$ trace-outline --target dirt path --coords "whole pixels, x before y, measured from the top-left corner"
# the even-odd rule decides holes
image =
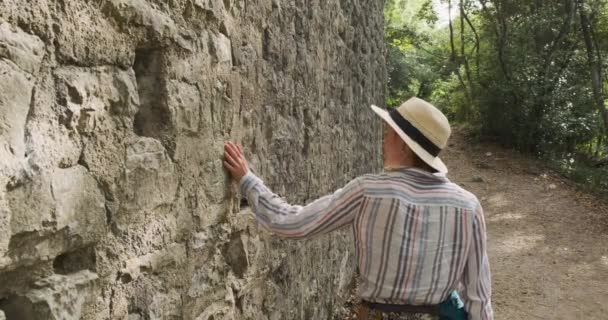
[[[538,162],[497,146],[474,143],[458,131],[453,137],[449,151],[443,156],[451,171],[448,178],[476,194],[484,206],[489,240],[489,251],[493,276],[493,302],[496,319],[570,319],[583,320],[608,319],[608,206],[592,196],[578,190],[565,180],[546,169]]]

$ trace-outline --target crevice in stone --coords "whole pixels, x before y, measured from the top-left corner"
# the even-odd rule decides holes
[[[77,162],[77,164],[82,166],[88,170],[86,171],[90,171],[90,170],[89,166],[84,157],[84,148],[83,148],[80,154],[79,158]]]
[[[196,83],[195,86],[197,90],[198,95],[201,102],[201,103],[198,104],[198,113],[199,117],[198,118],[198,122],[197,126],[200,131],[200,128],[204,128],[205,124],[205,118],[203,115],[203,109],[206,104],[202,102],[205,101],[205,95],[203,94],[203,90],[200,83]]]
[[[12,235],[10,239],[8,249],[9,247],[9,256],[16,255],[17,251],[21,248],[26,247],[29,245],[38,243],[40,240],[40,238],[44,236],[41,232],[37,231],[28,231],[22,232]]]
[[[224,245],[222,252],[224,253],[224,257],[227,263],[231,268],[234,273],[237,277],[242,278],[246,271],[248,267],[248,263],[245,249],[241,238],[240,233],[236,233],[231,236],[230,241]]]
[[[133,306],[133,302],[132,301],[128,307],[128,310],[129,318],[131,318],[134,316],[139,316],[138,319],[143,320],[150,320],[150,317],[146,311],[139,307],[137,307]]]
[[[117,277],[123,284],[127,284],[131,282],[133,279],[133,277],[128,273],[119,273],[118,277]]]
[[[347,43],[346,36],[346,32],[345,28],[341,28],[338,33],[339,36],[342,41],[342,42],[346,44]]]
[[[215,102],[213,101],[212,100],[209,104],[209,108],[211,116],[211,121],[212,125],[215,125],[215,121],[216,117],[215,112]]]
[[[351,50],[356,53],[357,52],[359,51],[359,43],[357,41],[353,41],[351,46]]]
[[[113,316],[114,308],[114,302],[115,290],[113,287],[110,292],[109,303],[109,315],[112,316]]]
[[[21,297],[17,295],[11,295],[1,300],[0,301],[0,310],[4,311],[5,316],[7,320],[19,320],[23,319],[34,320],[47,320],[46,316],[50,315],[50,310],[44,306],[40,305],[35,305],[30,301],[24,297]],[[48,309],[46,310],[39,310],[41,309]]]
[[[125,235],[125,231],[120,229],[116,221],[111,221],[109,225],[110,232],[116,237],[121,238],[123,238]]]
[[[113,213],[111,207],[108,203],[107,200],[104,205],[105,212],[106,216],[106,223],[107,225],[111,225],[113,220]]]
[[[175,132],[171,117],[171,112],[167,102],[165,59],[165,55],[161,49],[153,48],[143,48],[136,50],[135,60],[133,68],[135,73],[140,101],[140,106],[135,118],[133,127],[136,134],[142,136],[158,139],[163,145],[172,159],[174,158],[175,146]]]
[[[117,209],[117,202],[112,191],[112,189],[108,182],[102,180],[98,178],[95,178],[98,188],[102,193],[105,199],[104,206],[106,218],[106,224],[110,226],[113,222],[114,213]],[[81,164],[79,159],[79,164],[83,165],[85,168],[89,169],[88,166]]]
[[[32,178],[31,173],[25,170],[20,170],[18,174],[9,176],[9,179],[5,187],[6,187],[6,191],[9,192],[13,191],[18,188],[24,186],[26,182],[31,182]]]
[[[305,158],[308,157],[310,148],[310,130],[309,128],[305,128],[304,133],[304,140],[303,144],[302,153]]]
[[[284,286],[288,284],[289,282],[289,272],[285,263],[283,261],[271,274],[271,278],[273,282],[280,286]]]
[[[39,260],[48,261],[51,257],[45,256],[34,257],[26,256],[24,257],[21,253],[24,248],[34,248],[49,241],[52,241],[63,248],[74,248],[83,247],[84,240],[81,235],[71,234],[69,228],[65,227],[65,228],[60,229],[51,234],[48,233],[48,230],[40,231],[22,232],[12,236],[9,242],[8,251],[8,256],[18,262],[12,266],[13,268],[32,265]],[[51,230],[56,224],[52,222],[48,225]]]
[[[227,37],[229,37],[229,33],[226,24],[226,22],[222,22],[219,27],[219,29],[220,33]],[[234,58],[233,59],[234,61]]]
[[[310,110],[307,108],[303,110],[304,132],[304,139],[302,152],[305,157],[307,157],[309,153],[310,149],[311,132],[314,125],[314,121],[311,114]]]
[[[140,272],[143,273],[149,273],[149,274],[153,273],[153,271],[151,267],[144,265],[143,265],[139,267]]]
[[[74,87],[70,85],[67,85],[67,90],[68,96],[71,102],[77,104],[83,104],[84,100],[84,99],[77,89]]]
[[[38,91],[38,86],[41,80],[38,80],[32,89],[30,98],[30,102],[28,112],[25,119],[24,129],[23,134],[24,132],[23,142],[24,140],[24,152],[23,156],[27,158],[29,156],[28,149],[28,141],[30,136],[31,136],[28,125],[34,117],[37,89]],[[41,74],[40,78],[42,79],[43,77]]]
[[[96,267],[96,256],[94,247],[90,246],[68,252],[64,253],[56,257],[53,262],[53,268],[55,273],[64,275],[73,273],[78,271],[85,270],[95,271]]]
[[[264,31],[263,35],[262,50],[263,50],[262,55],[263,59],[269,61],[271,60],[270,46],[271,38],[271,32],[269,28],[265,28]]]
[[[208,23],[215,26],[219,23],[219,19],[216,16],[213,11],[209,10],[206,10],[205,13],[205,18]]]
[[[235,292],[235,306],[237,310],[238,310],[241,315],[243,314],[243,296],[238,293],[240,292]]]
[[[194,18],[194,11],[195,13],[194,3],[189,1],[185,4],[183,11],[182,9],[182,16],[187,20]]]

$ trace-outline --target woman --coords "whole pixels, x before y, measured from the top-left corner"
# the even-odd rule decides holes
[[[355,179],[342,188],[305,206],[291,205],[270,191],[258,177],[251,173],[241,148],[230,142],[225,145],[225,167],[239,184],[242,195],[246,196],[257,220],[270,231],[285,238],[304,238],[329,232],[346,225],[353,225],[360,285],[358,294],[362,302],[359,311],[359,319],[492,319],[490,270],[486,249],[486,232],[482,209],[476,196],[446,179],[447,167],[437,155],[446,147],[451,131],[447,118],[431,104],[418,98],[412,98],[390,112],[371,106],[384,121],[383,153],[385,170],[382,174],[365,175]],[[455,291],[460,288],[463,302]]]

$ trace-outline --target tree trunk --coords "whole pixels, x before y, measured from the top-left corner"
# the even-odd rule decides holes
[[[480,48],[480,40],[479,35],[475,27],[469,18],[467,12],[463,9],[461,13],[461,14],[466,21],[468,25],[473,33],[475,38],[475,45],[474,49],[475,51],[475,55],[476,71],[478,82],[480,79],[480,54],[479,56]]]
[[[465,95],[467,102],[465,107],[464,105],[464,119],[469,121],[469,114],[471,99],[468,88],[460,72],[461,58],[457,54],[454,41],[454,34],[452,20],[452,16],[451,12],[452,6],[451,0],[448,0],[448,10],[449,28],[450,34],[451,56],[451,61],[453,65],[460,84]]]
[[[594,102],[600,113],[604,124],[604,133],[608,133],[608,111],[604,104],[604,98],[602,78],[602,70],[600,48],[595,45],[596,41],[594,38],[593,23],[584,8],[584,0],[580,0],[578,4],[578,9],[581,22],[581,29],[586,47],[589,66],[591,74],[592,86]]]
[[[461,58],[464,65],[465,70],[465,74],[470,87],[471,87],[471,91],[473,90],[472,85],[471,73],[468,58],[466,52],[465,26],[464,17],[465,17],[464,0],[460,0],[459,3],[460,16],[461,50]]]
[[[451,55],[451,60],[452,62],[456,62],[456,53],[454,41],[454,33],[453,29],[451,9],[452,7],[451,0],[448,0],[448,10],[449,30],[450,37]]]
[[[548,50],[544,55],[544,63],[541,76],[544,82],[550,74],[550,69],[554,60],[554,55],[560,46],[561,42],[566,42],[565,45],[566,45],[570,42],[567,37],[571,30],[574,19],[576,12],[577,0],[565,0],[564,3],[565,17],[564,21],[561,26],[558,35],[551,42],[550,46]]]
[[[492,25],[496,36],[498,59],[505,78],[510,84],[511,80],[510,72],[507,66],[505,59],[505,50],[507,34],[507,25],[505,17],[501,13],[500,9],[501,5],[500,1],[492,1],[496,9],[495,24]],[[488,16],[492,17],[492,14],[490,10],[487,5],[488,0],[481,0],[478,2],[482,5],[482,9]]]

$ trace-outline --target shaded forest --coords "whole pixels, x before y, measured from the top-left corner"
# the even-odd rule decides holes
[[[608,191],[608,110],[606,106],[608,41],[608,0],[567,0],[553,1],[531,0],[387,0],[385,10],[385,34],[387,42],[389,79],[387,105],[394,106],[413,95],[429,100],[445,111],[452,120],[467,126],[481,136],[544,159],[553,167],[565,175],[596,190],[604,192]]]

